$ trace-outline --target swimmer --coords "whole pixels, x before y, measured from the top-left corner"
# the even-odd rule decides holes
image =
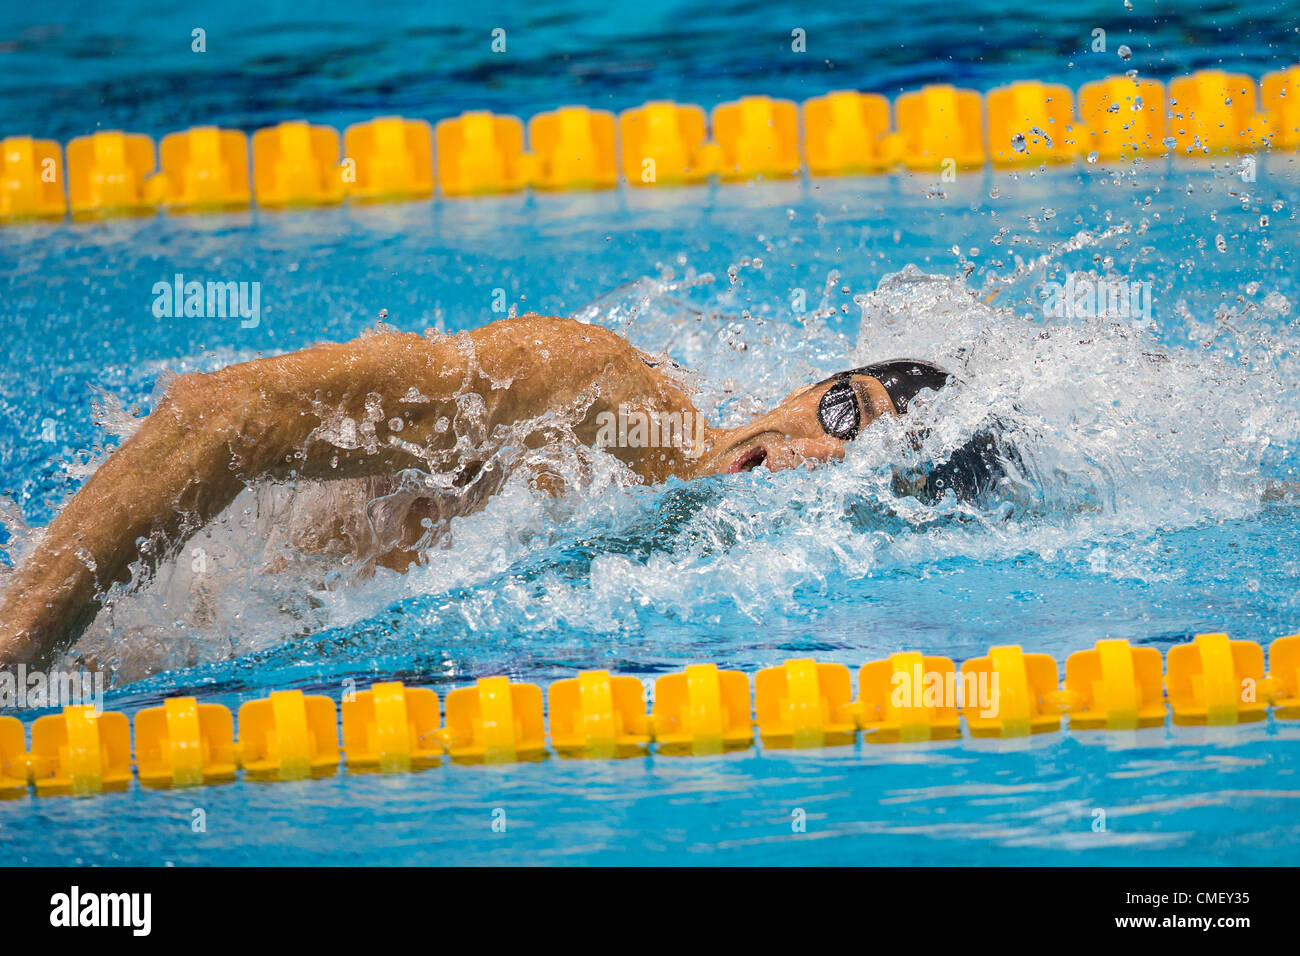
[[[918,360],[900,360],[849,370],[792,392],[777,407],[740,427],[725,430],[705,425],[683,384],[661,364],[609,330],[573,320],[531,315],[502,320],[453,337],[377,332],[345,344],[328,344],[174,379],[155,409],[72,497],[13,575],[0,602],[0,664],[39,663],[72,644],[94,618],[110,585],[130,580],[134,566],[155,560],[218,515],[246,485],[259,481],[373,479],[444,462],[449,490],[467,489],[495,466],[488,454],[466,446],[465,435],[477,436],[482,447],[507,440],[515,426],[524,448],[541,449],[562,430],[585,446],[604,446],[645,483],[759,469],[775,471],[842,458],[847,444],[881,417],[906,414],[909,402],[922,390],[942,388],[953,379],[941,369]],[[946,492],[971,498],[1000,476],[992,438],[984,432],[940,467],[895,483],[901,491],[935,498]],[[603,442],[600,429],[628,408],[667,422],[700,422],[698,443]],[[428,516],[437,512],[436,488],[422,506],[409,509],[384,563],[404,569],[427,538]],[[477,508],[486,495],[464,495],[461,511]]]

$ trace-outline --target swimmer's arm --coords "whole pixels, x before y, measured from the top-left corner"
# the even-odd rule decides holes
[[[485,327],[460,340],[387,333],[232,366],[210,374],[185,375],[174,380],[161,403],[71,499],[24,562],[14,572],[0,601],[0,665],[19,661],[40,662],[75,639],[99,611],[100,596],[114,583],[130,580],[133,564],[187,537],[224,509],[246,484],[261,477],[343,478],[390,472],[422,463],[406,449],[451,446],[455,429],[438,430],[438,420],[457,416],[456,395],[469,391],[482,395],[485,427],[543,413],[550,405],[571,399],[595,365],[608,360],[576,323],[529,317]],[[537,342],[549,345],[550,361],[537,358]],[[320,429],[334,422],[332,441],[322,440]],[[387,423],[401,417],[400,435]],[[618,352],[620,341],[599,343]]]
[[[379,394],[387,406],[396,402],[394,381],[405,372],[407,382],[426,383],[428,364],[441,358],[449,387],[464,364],[452,349],[445,355],[432,355],[433,346],[419,336],[376,336],[343,345],[325,345],[284,356],[235,365],[211,374],[184,375],[174,380],[156,409],[98,469],[52,521],[32,553],[14,573],[0,605],[0,663],[44,660],[56,648],[70,643],[94,618],[101,594],[114,583],[129,580],[134,562],[194,532],[228,505],[246,483],[263,475],[302,474],[319,478],[333,472],[342,477],[396,464],[401,455],[372,441],[373,457],[363,447],[347,452],[308,444],[321,419],[316,412],[329,407],[359,423],[364,422],[366,394]]]

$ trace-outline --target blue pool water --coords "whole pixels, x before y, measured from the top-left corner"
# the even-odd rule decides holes
[[[11,547],[19,550],[151,402],[160,377],[360,334],[379,319],[401,330],[462,330],[490,321],[497,288],[513,307],[598,321],[701,372],[701,406],[729,424],[833,369],[907,353],[963,366],[971,387],[925,406],[934,441],[993,410],[1015,423],[1027,469],[1014,502],[956,510],[894,499],[884,463],[904,453],[894,432],[863,436],[844,463],[814,473],[750,474],[655,487],[626,486],[598,462],[576,493],[550,500],[512,483],[479,514],[460,520],[419,570],[362,579],[314,558],[272,575],[268,521],[305,512],[318,489],[250,491],[151,580],[118,597],[77,648],[115,674],[105,706],[131,713],[180,692],[232,706],[287,686],[339,698],[347,684],[397,678],[445,691],[495,673],[544,684],[590,667],[651,678],[703,660],[748,671],[806,654],[852,666],[905,648],[965,660],[1000,642],[1064,657],[1107,636],[1165,650],[1205,630],[1263,642],[1300,630],[1297,499],[1263,502],[1268,483],[1298,480],[1297,154],[1261,156],[1254,183],[1220,162],[1179,160],[962,175],[953,183],[903,176],[121,221],[0,229],[4,363],[0,378],[0,484]],[[1016,863],[1293,863],[1300,855],[1300,723],[1235,729],[1158,728],[1133,735],[1057,734],[1022,742],[838,749],[429,769],[421,773],[115,794],[0,802],[0,863]],[[159,40],[204,24],[181,14],[107,22],[88,13],[5,12],[4,57],[47,72],[1,71],[3,131],[69,137],[104,124],[158,134],[203,120],[251,127],[298,115],[338,125],[393,111],[435,119],[475,105],[525,114],[569,101],[620,108],[663,95],[703,104],[754,91],[804,98],[837,86],[892,91],[943,78],[982,88],[1029,76],[1077,85],[1123,67],[1085,52],[1094,24],[1135,49],[1132,65],[1157,78],[1222,62],[1255,75],[1295,58],[1294,14],[1285,5],[1155,7],[1075,3],[1033,19],[981,2],[957,25],[926,4],[884,26],[857,8],[788,16],[828,50],[787,64],[777,15],[715,5],[609,18],[579,2],[467,24],[462,13],[385,8],[357,28],[343,6],[308,24],[288,5],[266,4],[214,18],[202,67]],[[1039,290],[1073,272],[1150,283],[1151,317],[1120,322],[1043,316]],[[175,275],[262,283],[262,321],[154,318],[152,286]],[[499,70],[476,35],[504,25],[520,54]],[[194,572],[188,548],[203,548],[206,570]]]

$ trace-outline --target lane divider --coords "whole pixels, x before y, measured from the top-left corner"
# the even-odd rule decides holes
[[[957,702],[947,688],[956,686],[956,672],[954,662],[948,658],[922,655],[918,652],[902,652],[891,655],[889,659],[865,664],[859,671],[859,698],[849,709],[868,742],[879,743],[955,739],[960,736]],[[903,687],[911,693],[895,694],[898,687]]]
[[[531,156],[525,163],[524,146],[524,125],[518,117],[491,114],[483,111],[473,111],[439,122],[435,128],[438,181],[444,197],[457,197],[519,191],[526,187],[532,176]]]
[[[1191,725],[1203,724],[1217,726],[1262,720],[1267,717],[1268,701],[1262,694],[1242,693],[1243,687],[1258,686],[1265,678],[1264,652],[1260,645],[1247,641],[1230,641],[1226,634],[1198,635],[1192,644],[1170,648],[1166,683],[1175,723]]]
[[[997,646],[957,667],[950,658],[904,651],[861,666],[855,700],[848,666],[802,658],[757,671],[752,690],[747,674],[701,663],[655,680],[651,712],[646,711],[647,686],[635,677],[591,670],[551,684],[545,700],[539,686],[492,676],[447,693],[443,726],[438,695],[430,689],[383,681],[345,698],[339,709],[330,697],[281,690],[239,706],[237,731],[230,709],[183,696],[135,714],[134,763],[127,715],[74,705],[32,722],[30,751],[19,719],[0,715],[0,798],[28,794],[87,794],[127,788],[134,772],[145,787],[177,787],[233,781],[241,770],[252,780],[293,780],[337,774],[341,756],[350,772],[402,773],[439,765],[444,756],[457,763],[509,763],[558,756],[603,759],[650,754],[709,755],[753,747],[755,729],[765,749],[801,749],[853,745],[859,736],[873,745],[958,739],[962,720],[972,737],[1020,738],[1061,730],[1064,716],[1071,731],[1126,731],[1164,726],[1169,711],[1175,725],[1229,726],[1266,720],[1300,720],[1300,634],[1276,639],[1270,647],[1266,673],[1264,649],[1255,642],[1230,640],[1226,634],[1204,634],[1170,649],[1165,662],[1157,649],[1111,639],[1068,656],[1060,684],[1056,660],[1012,645]]]
[[[438,695],[432,689],[404,687],[400,682],[375,683],[371,688],[343,701],[341,705],[343,747],[349,769],[373,768],[381,772],[404,772],[436,764],[440,761],[443,748],[439,737],[440,711]]]
[[[602,758],[631,755],[647,750],[651,741],[650,718],[645,712],[641,683],[636,677],[611,675],[606,671],[586,671],[574,678],[561,680],[551,685],[547,695],[551,744],[560,755]]]
[[[749,678],[744,672],[719,670],[714,664],[688,665],[684,672],[662,676],[655,681],[651,727],[656,750],[668,754],[710,755],[753,746],[753,734]]]
[[[542,690],[537,685],[511,682],[505,677],[481,678],[474,687],[454,689],[447,695],[446,722],[441,738],[452,761],[471,763],[503,763],[542,758],[546,753]]]
[[[1264,140],[1270,133],[1269,119],[1257,112],[1255,79],[1245,74],[1232,74],[1219,70],[1207,70],[1188,77],[1175,78],[1170,84],[1171,115],[1170,130],[1179,151],[1199,152],[1203,147],[1215,152],[1248,149]]]
[[[38,794],[69,793],[79,795],[126,788],[131,779],[130,723],[126,715],[118,712],[97,713],[89,706],[68,706],[62,713],[40,717],[32,724],[32,746],[28,758],[28,775]]]
[[[1274,716],[1279,719],[1300,719],[1300,634],[1275,640],[1270,647],[1269,662],[1271,701],[1274,707]]]
[[[966,693],[961,713],[972,736],[1018,737],[1059,730],[1061,725],[1061,711],[1050,703],[1049,697],[1057,688],[1057,663],[1047,654],[1025,654],[1018,645],[991,647],[988,656],[964,661],[961,668],[961,676],[974,678],[975,687],[989,689],[984,693]]]
[[[1272,143],[1275,148],[1292,149],[1300,148],[1300,98],[1295,95],[1300,88],[1300,65],[1285,70],[1272,72],[1263,77],[1261,83],[1261,104],[1263,113],[1267,117],[1272,135]]]
[[[818,663],[810,659],[789,660],[780,666],[760,670],[755,677],[754,709],[760,737],[765,746],[778,749],[832,746],[852,743],[857,726],[849,709],[852,693],[849,669],[843,664]]]
[[[244,208],[251,202],[247,137],[240,131],[206,126],[166,135],[160,143],[160,173],[144,181],[143,194],[148,201],[172,212],[197,212]]]
[[[705,182],[719,164],[716,145],[707,144],[707,120],[704,110],[697,106],[679,105],[669,101],[653,101],[625,111],[619,116],[619,133],[622,145],[622,169],[624,180],[632,186]]]
[[[41,140],[26,136],[9,136],[0,141],[0,221],[59,218],[66,216],[67,206],[64,190],[64,177],[61,172],[62,152],[59,144],[52,140]]]
[[[1162,673],[1163,662],[1158,649],[1146,647],[1133,648],[1126,640],[1099,640],[1094,649],[1075,653],[1067,659],[1064,685],[1055,698],[1068,713],[1071,730],[1105,729],[1112,730],[1130,730],[1163,725],[1166,718]]]
[[[542,190],[606,189],[616,187],[618,179],[615,143],[615,121],[612,113],[580,106],[570,106],[536,115],[528,121],[528,138],[533,156],[530,185]]]
[[[157,207],[149,200],[144,187],[145,180],[155,169],[153,140],[142,134],[129,134],[118,131],[102,131],[73,139],[67,147],[69,205],[74,219],[97,218],[116,215],[138,215],[151,213]]]
[[[239,755],[242,768],[252,776],[290,780],[336,771],[339,759],[338,728],[334,700],[321,695],[304,695],[300,690],[273,691],[268,698],[245,702],[239,709]]]
[[[1113,77],[1083,85],[1079,92],[1079,113],[1088,120],[1092,136],[1092,146],[1099,158],[1114,159],[1124,156],[1147,157],[1157,156],[1171,152],[1165,141],[1168,137],[1168,110],[1164,86],[1157,81],[1124,77]]]
[[[238,767],[233,716],[225,706],[199,703],[193,696],[166,699],[163,706],[141,710],[134,719],[137,774],[142,784],[151,787],[181,786],[234,780]]]
[[[433,130],[426,121],[389,116],[350,126],[345,131],[343,141],[345,159],[342,176],[349,199],[361,202],[431,198],[434,192],[433,159]]]
[[[892,105],[880,94],[836,90],[802,103],[756,95],[717,105],[707,117],[702,107],[655,100],[619,114],[577,105],[539,113],[525,123],[517,117],[473,110],[430,126],[425,120],[387,116],[351,126],[344,133],[297,119],[253,132],[251,147],[244,132],[207,126],[169,134],[162,138],[156,172],[154,142],[146,135],[109,130],[69,141],[66,177],[59,143],[16,135],[0,140],[0,222],[149,214],[158,211],[197,212],[260,206],[268,208],[415,199],[515,192],[529,187],[545,191],[611,189],[622,180],[634,186],[782,178],[887,172],[899,168],[931,172],[1069,162],[1084,157],[1110,160],[1167,155],[1214,156],[1266,148],[1300,149],[1300,65],[1266,74],[1259,84],[1249,75],[1209,69],[1163,83],[1124,75],[1085,84],[1076,97],[1068,86],[1021,80],[981,94],[943,84],[901,94]]]
[[[269,208],[299,205],[335,204],[344,199],[344,176],[340,166],[339,133],[331,127],[312,125],[304,121],[288,121],[255,132],[252,139],[254,190],[258,204]]]

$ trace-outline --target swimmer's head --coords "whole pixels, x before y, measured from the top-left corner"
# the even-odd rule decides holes
[[[850,369],[792,392],[774,409],[742,427],[721,433],[706,461],[709,472],[741,472],[763,467],[773,471],[843,458],[847,445],[880,418],[906,415],[913,400],[921,391],[941,389],[956,381],[952,373],[922,360],[900,359]],[[996,460],[1000,448],[992,433],[983,429],[944,464],[902,477],[895,483],[899,488],[935,500],[951,489],[960,498],[969,498],[1000,476]]]

